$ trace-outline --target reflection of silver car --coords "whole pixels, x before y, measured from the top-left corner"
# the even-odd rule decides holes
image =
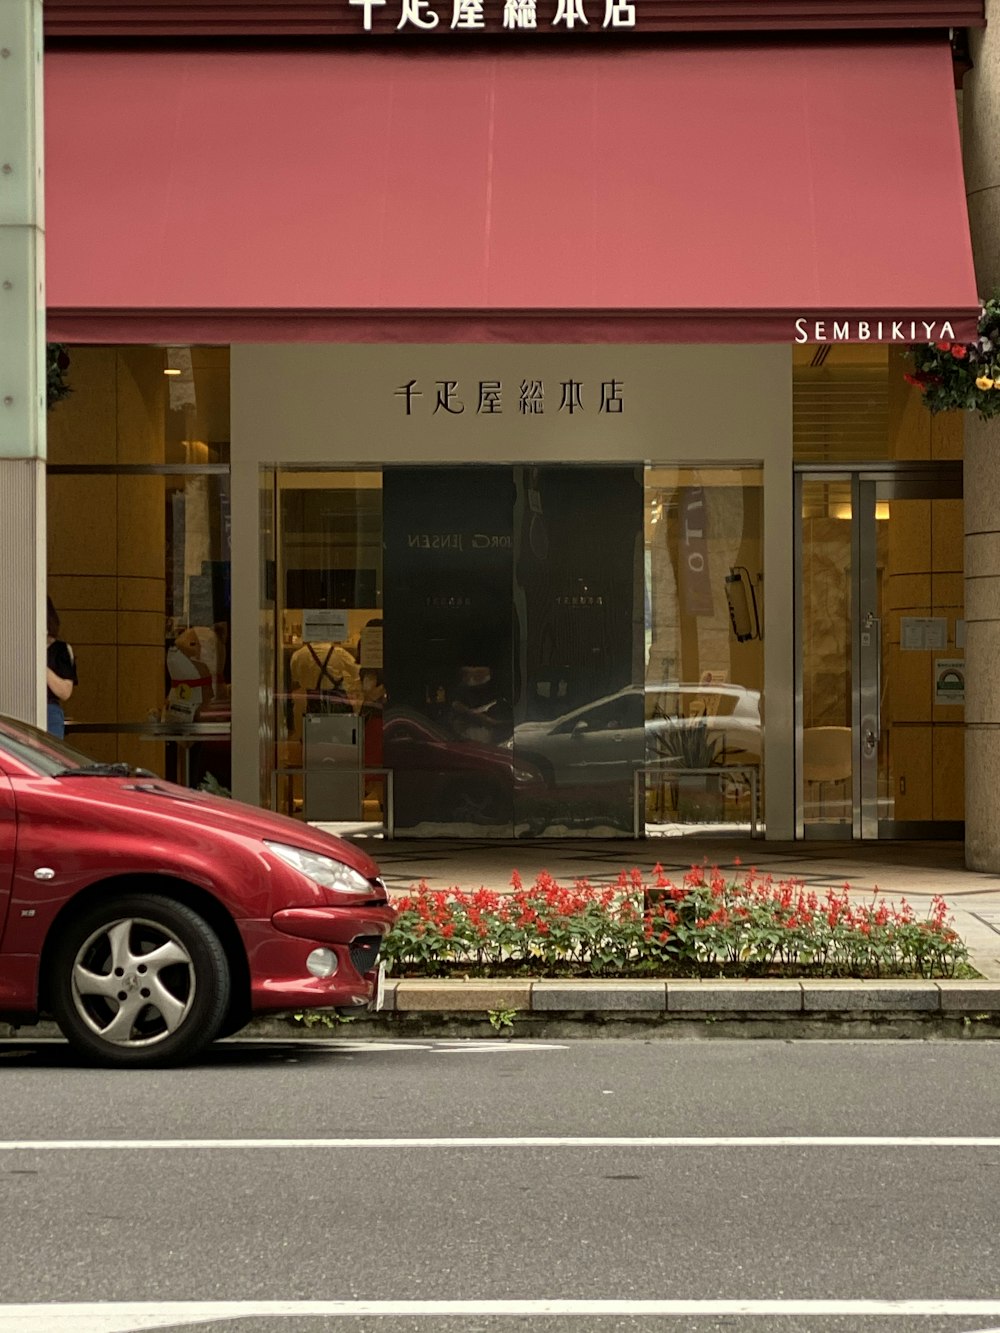
[[[587,786],[628,780],[638,765],[662,758],[696,769],[710,762],[745,764],[761,760],[760,691],[727,684],[690,685],[670,680],[664,684],[645,686],[645,702],[642,688],[627,688],[545,722],[518,722],[509,745],[544,769],[552,786]]]
[[[719,761],[731,763],[759,762],[762,742],[762,726],[760,710],[760,692],[734,684],[722,683],[701,684],[670,682],[645,686],[645,714],[648,732],[661,735],[680,728],[702,730],[706,741],[717,749]]]
[[[698,768],[709,762],[737,764],[759,761],[761,742],[760,693],[729,684],[698,685],[670,682],[625,689],[550,721],[517,723],[512,741],[506,743],[544,769],[554,787],[585,786],[630,780],[633,769],[650,760],[675,758],[677,764]]]

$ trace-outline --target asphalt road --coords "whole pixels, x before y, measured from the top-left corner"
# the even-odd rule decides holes
[[[714,1329],[816,1333],[1000,1333],[1000,1043],[615,1040],[565,1042],[234,1042],[218,1047],[197,1067],[170,1072],[118,1073],[78,1068],[60,1043],[0,1043],[0,1333],[117,1333],[135,1329],[209,1328],[215,1333],[433,1333],[611,1333],[706,1333]]]

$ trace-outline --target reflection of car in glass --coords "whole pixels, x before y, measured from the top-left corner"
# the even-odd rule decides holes
[[[541,774],[529,761],[513,757],[509,745],[490,745],[462,738],[414,710],[393,707],[387,708],[382,735],[386,765],[393,770],[396,827],[405,827],[424,822],[497,824],[512,823],[515,792],[529,792],[543,785]]]
[[[650,684],[645,687],[645,714],[649,731],[656,735],[663,733],[664,727],[703,728],[707,740],[714,743],[721,763],[759,762],[762,742],[762,727],[760,711],[760,692],[734,684],[714,682],[710,684],[668,682],[661,684]]]
[[[245,1024],[253,1013],[318,1007],[351,1010],[370,1004],[377,995],[379,950],[394,917],[375,863],[359,849],[301,823],[246,805],[182,788],[124,764],[99,764],[33,728],[0,717],[0,1018],[24,1024],[51,1013],[75,1049],[104,1064],[135,1067],[177,1063]]]
[[[642,687],[631,687],[574,710],[554,720],[518,723],[511,743],[519,762],[531,761],[540,767],[553,787],[576,787],[626,781],[639,764],[667,756],[671,735],[681,731],[703,735],[719,762],[735,764],[759,761],[761,741],[760,692],[725,684],[701,685],[669,682]]]

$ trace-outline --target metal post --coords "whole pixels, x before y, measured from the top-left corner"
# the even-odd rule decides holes
[[[0,569],[0,711],[43,726],[45,718],[44,676],[46,551],[45,504],[45,361],[44,230],[42,178],[42,6],[39,0],[0,0]]]

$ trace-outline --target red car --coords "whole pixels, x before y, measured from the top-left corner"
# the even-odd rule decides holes
[[[50,1013],[77,1052],[102,1064],[139,1068],[187,1061],[210,1042],[241,1029],[253,1014],[314,1008],[358,1009],[380,1003],[379,949],[395,918],[376,864],[358,848],[286,817],[182,788],[124,764],[100,765],[30,726],[0,717],[0,1019],[23,1025]]]

